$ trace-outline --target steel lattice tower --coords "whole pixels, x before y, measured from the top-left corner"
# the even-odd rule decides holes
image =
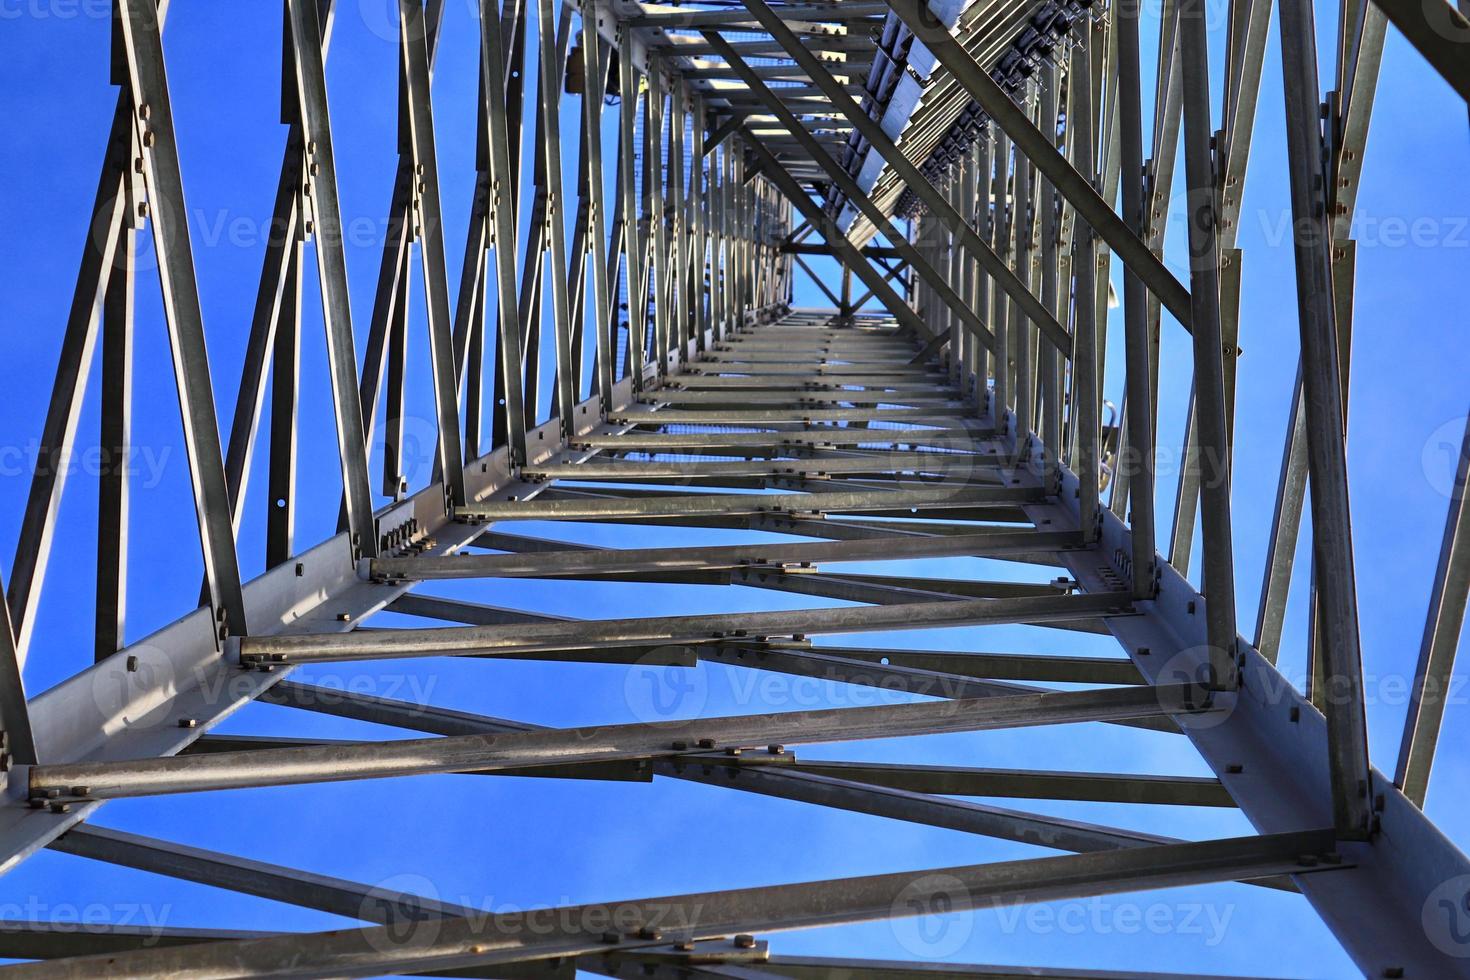
[[[1203,0],[1164,0],[1150,147],[1145,147],[1138,8],[1127,0],[644,3],[481,0],[476,191],[456,294],[450,287],[430,86],[443,0],[399,0],[400,156],[364,364],[356,355],[325,69],[333,0],[284,0],[283,111],[289,135],[233,419],[217,420],[162,38],[167,0],[115,0],[113,69],[120,91],[41,444],[43,461],[70,455],[93,359],[100,360],[104,447],[128,447],[135,247],[148,234],[156,252],[206,576],[199,607],[140,643],[122,642],[129,480],[121,467],[101,473],[96,663],[28,702],[20,679],[51,554],[65,468],[38,466],[0,613],[0,712],[6,759],[0,847],[6,870],[45,848],[358,918],[359,930],[279,935],[4,922],[0,950],[16,977],[349,975],[914,977],[1031,975],[1019,969],[780,956],[767,932],[1218,881],[1301,893],[1367,976],[1470,976],[1470,861],[1422,812],[1470,581],[1469,438],[1462,450],[1400,755],[1390,775],[1368,759],[1345,440],[1355,201],[1385,35],[1399,30],[1457,93],[1470,99],[1470,24],[1443,0],[1342,0],[1334,88],[1322,90],[1311,0],[1277,0],[1301,351],[1254,637],[1239,635],[1230,485],[1241,283],[1238,217],[1273,11],[1269,0],[1229,0],[1222,86],[1213,86]],[[636,900],[559,910],[555,927],[93,825],[90,818],[114,798],[466,771],[686,781],[1053,848],[1060,856]],[[928,696],[899,703],[557,729],[389,698],[321,691],[291,675],[300,665],[437,656],[525,659],[680,669],[709,662]],[[1169,733],[1190,742],[1216,778],[1072,771],[1023,763],[1012,770],[818,761],[795,750],[824,743],[1081,723]],[[841,600],[810,609],[574,619],[430,594],[424,583],[484,578],[718,584]],[[293,539],[299,386],[329,382],[343,488],[339,534],[302,549]],[[1015,623],[1116,638],[1113,658],[862,647],[859,633]],[[1030,812],[1026,799],[1238,807],[1256,835],[1186,841]],[[1160,330],[1191,335],[1193,395],[1170,541],[1155,532]],[[432,481],[409,489],[402,464],[412,281],[421,283],[437,437]],[[410,738],[370,743],[221,735],[215,725],[255,700],[396,727]],[[1275,667],[1306,502],[1311,501],[1312,683],[1301,693]],[[236,543],[256,441],[268,455],[267,572],[242,582]],[[1102,376],[1112,258],[1123,264],[1125,394],[1121,418],[1106,418]],[[843,571],[843,563],[995,558],[1014,578],[985,580]],[[304,280],[316,268],[331,378],[299,372]],[[639,547],[647,525],[787,535],[780,543]],[[619,525],[627,547],[593,548],[515,530],[524,521]],[[1177,156],[1188,219],[1188,282],[1161,260]],[[794,279],[806,269],[833,308],[793,308]],[[550,416],[538,411],[542,345],[554,353]],[[371,629],[384,610],[453,625]],[[376,488],[369,449],[381,411],[386,449]],[[542,96],[534,120],[521,118],[530,71]],[[837,260],[841,279],[829,282],[808,262]],[[1186,580],[1198,529],[1201,584]],[[520,150],[533,140],[537,165],[523,176]],[[963,799],[1012,797],[1014,808]]]

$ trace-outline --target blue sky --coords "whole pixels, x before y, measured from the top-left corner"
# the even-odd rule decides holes
[[[100,823],[492,908],[650,895],[1034,856],[1034,848],[667,781],[646,785],[506,778],[427,777],[111,803]],[[1350,454],[1371,745],[1380,768],[1392,768],[1443,521],[1449,470],[1467,407],[1460,290],[1470,254],[1465,108],[1391,29],[1361,190]],[[101,0],[0,0],[0,86],[8,111],[0,164],[6,216],[0,230],[8,287],[0,296],[8,385],[0,420],[0,562],[8,573],[116,91],[109,83],[109,5]],[[961,917],[925,931],[886,924],[774,936],[779,952],[1313,976],[1349,975],[1349,963],[1301,900],[1234,884]],[[280,14],[276,6],[174,3],[165,44],[220,419],[231,412],[285,134],[279,119]],[[1250,636],[1297,350],[1277,41],[1273,22],[1241,221],[1245,268],[1235,474],[1237,583],[1242,633]],[[139,278],[129,640],[143,636],[187,610],[202,574],[156,279],[146,263]],[[327,69],[357,338],[364,342],[396,157],[396,36],[386,0],[342,0]],[[549,725],[636,720],[649,710],[643,676],[616,667],[427,660],[360,667],[375,692]],[[0,880],[0,917],[64,917],[99,902],[115,921],[264,929],[331,928],[343,919],[45,853]],[[1203,765],[1181,741],[1160,735],[1064,729],[822,747],[804,756],[1203,774]],[[96,482],[84,473],[69,483],[26,681],[34,694],[90,663]],[[467,0],[449,0],[433,89],[452,297],[472,186],[477,32]],[[602,616],[816,606],[806,597],[718,588],[503,582],[433,590],[555,613]],[[334,528],[339,487],[314,268],[309,265],[303,336],[299,542],[313,544]],[[865,702],[866,692],[833,686],[750,685],[753,676],[706,664],[677,705],[714,715]],[[863,644],[1115,655],[1109,639],[1016,627],[868,636]],[[1225,810],[1000,802],[1192,839],[1246,832],[1244,820]],[[227,723],[228,732],[398,738],[402,733],[255,705]],[[1160,447],[1177,446],[1188,387],[1189,337],[1165,319]],[[1470,841],[1465,759],[1441,753],[1428,810],[1455,841]],[[432,420],[420,282],[415,282],[409,413]],[[1305,666],[1305,588],[1296,589],[1283,644],[1282,667],[1295,679]],[[247,576],[263,568],[264,500],[249,500],[239,551]],[[977,561],[912,562],[916,574],[996,576],[1015,570]],[[643,529],[638,544],[734,541],[730,533]],[[1121,317],[1111,319],[1106,395],[1121,396]],[[611,528],[526,528],[599,544],[628,543]],[[1462,698],[1449,709],[1442,746],[1463,744],[1470,721]],[[329,685],[349,683],[359,668],[331,664],[297,676]],[[1334,9],[1318,8],[1324,79],[1330,79]],[[98,415],[95,372],[77,443],[95,443]],[[1155,25],[1144,23],[1145,92],[1150,91]],[[1167,256],[1182,274],[1182,223],[1175,218]],[[821,294],[798,275],[797,303],[821,305]],[[1160,479],[1159,512],[1167,515],[1174,491],[1171,478]],[[1223,16],[1212,18],[1217,92]],[[569,133],[579,110],[570,98],[562,107]],[[563,169],[576,177],[570,143]]]

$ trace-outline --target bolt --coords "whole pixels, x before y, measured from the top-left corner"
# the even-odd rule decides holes
[[[738,948],[749,949],[755,947],[756,941],[753,935],[747,934],[739,934],[734,937],[733,944]]]
[[[129,655],[125,660],[127,672],[137,672],[139,668],[139,661],[137,655]]]
[[[52,813],[61,814],[68,813],[71,807],[69,803],[57,801],[51,803],[49,808]]]
[[[339,612],[336,617],[337,621],[342,622],[349,622],[351,619],[351,614],[347,612]]]
[[[178,727],[186,729],[196,728],[198,725],[198,720],[193,718],[180,718],[178,721]]]

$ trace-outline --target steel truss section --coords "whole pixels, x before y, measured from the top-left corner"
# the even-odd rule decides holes
[[[1165,2],[1148,133],[1137,5],[767,1],[675,6],[616,0],[478,0],[475,189],[457,289],[448,280],[432,73],[445,12],[441,0],[397,0],[399,156],[363,364],[356,359],[329,101],[332,0],[282,0],[284,158],[227,446],[221,445],[164,56],[164,0],[118,0],[112,69],[118,97],[0,627],[0,872],[44,849],[357,919],[362,926],[320,934],[0,921],[0,952],[15,977],[298,976],[932,977],[1123,976],[1093,970],[783,956],[765,933],[1206,883],[1240,883],[1310,905],[1366,976],[1470,977],[1463,913],[1470,861],[1424,814],[1470,588],[1469,429],[1460,453],[1394,777],[1369,758],[1346,442],[1354,257],[1351,222],[1386,29],[1399,29],[1457,93],[1466,94],[1465,20],[1446,4],[1343,0],[1334,93],[1320,92],[1315,22],[1308,0],[1277,0],[1301,345],[1253,642],[1238,635],[1231,482],[1243,255],[1235,241],[1272,9],[1268,0],[1230,0],[1222,92],[1211,93],[1208,23],[1199,0]],[[428,775],[692,783],[1045,849],[1020,860],[562,907],[539,921],[115,829],[96,820],[107,800]],[[101,359],[102,448],[125,459],[132,434],[136,238],[153,236],[206,580],[175,622],[140,640],[128,632],[129,482],[123,466],[99,474],[95,662],[29,700],[22,677],[32,643],[91,362]],[[444,657],[490,672],[498,659],[678,672],[713,665],[898,695],[882,703],[648,722],[613,704],[598,725],[559,728],[301,682],[297,667],[330,662],[368,674],[384,661]],[[807,745],[1064,726],[1195,750],[1212,776],[1081,769],[1057,750],[1003,767],[824,759]],[[653,611],[586,620],[508,604],[520,579],[756,589],[815,599],[753,612]],[[343,491],[337,535],[300,549],[297,417],[310,384],[329,385]],[[1161,331],[1189,332],[1191,401],[1167,557],[1155,551]],[[1051,815],[1049,800],[1238,810],[1254,835],[1202,840]],[[414,242],[420,259],[435,442],[433,478],[414,488],[403,477]],[[1117,641],[1118,656],[936,648],[927,629],[1005,625]],[[1310,683],[1301,693],[1276,668],[1308,486],[1312,508]],[[221,734],[218,725],[254,702],[397,729],[414,737],[368,741],[303,735]],[[236,547],[259,436],[268,438],[266,571],[243,582]],[[1108,262],[1123,266],[1123,412],[1106,415]],[[300,339],[308,248],[318,271],[330,377],[301,372]],[[1180,152],[1190,220],[1188,289],[1163,262],[1164,216]],[[722,542],[650,546],[639,528],[719,529]],[[435,595],[433,582],[486,582],[484,601]],[[795,307],[797,270],[817,285],[832,309]],[[379,496],[368,477],[379,409],[385,422]],[[485,372],[493,376],[490,452],[481,440]],[[587,524],[611,530],[617,546],[579,544]],[[904,636],[901,646],[861,646],[860,632]],[[1202,584],[1188,581],[1198,511]],[[944,575],[903,563],[950,559]],[[536,166],[522,174],[523,129]]]

